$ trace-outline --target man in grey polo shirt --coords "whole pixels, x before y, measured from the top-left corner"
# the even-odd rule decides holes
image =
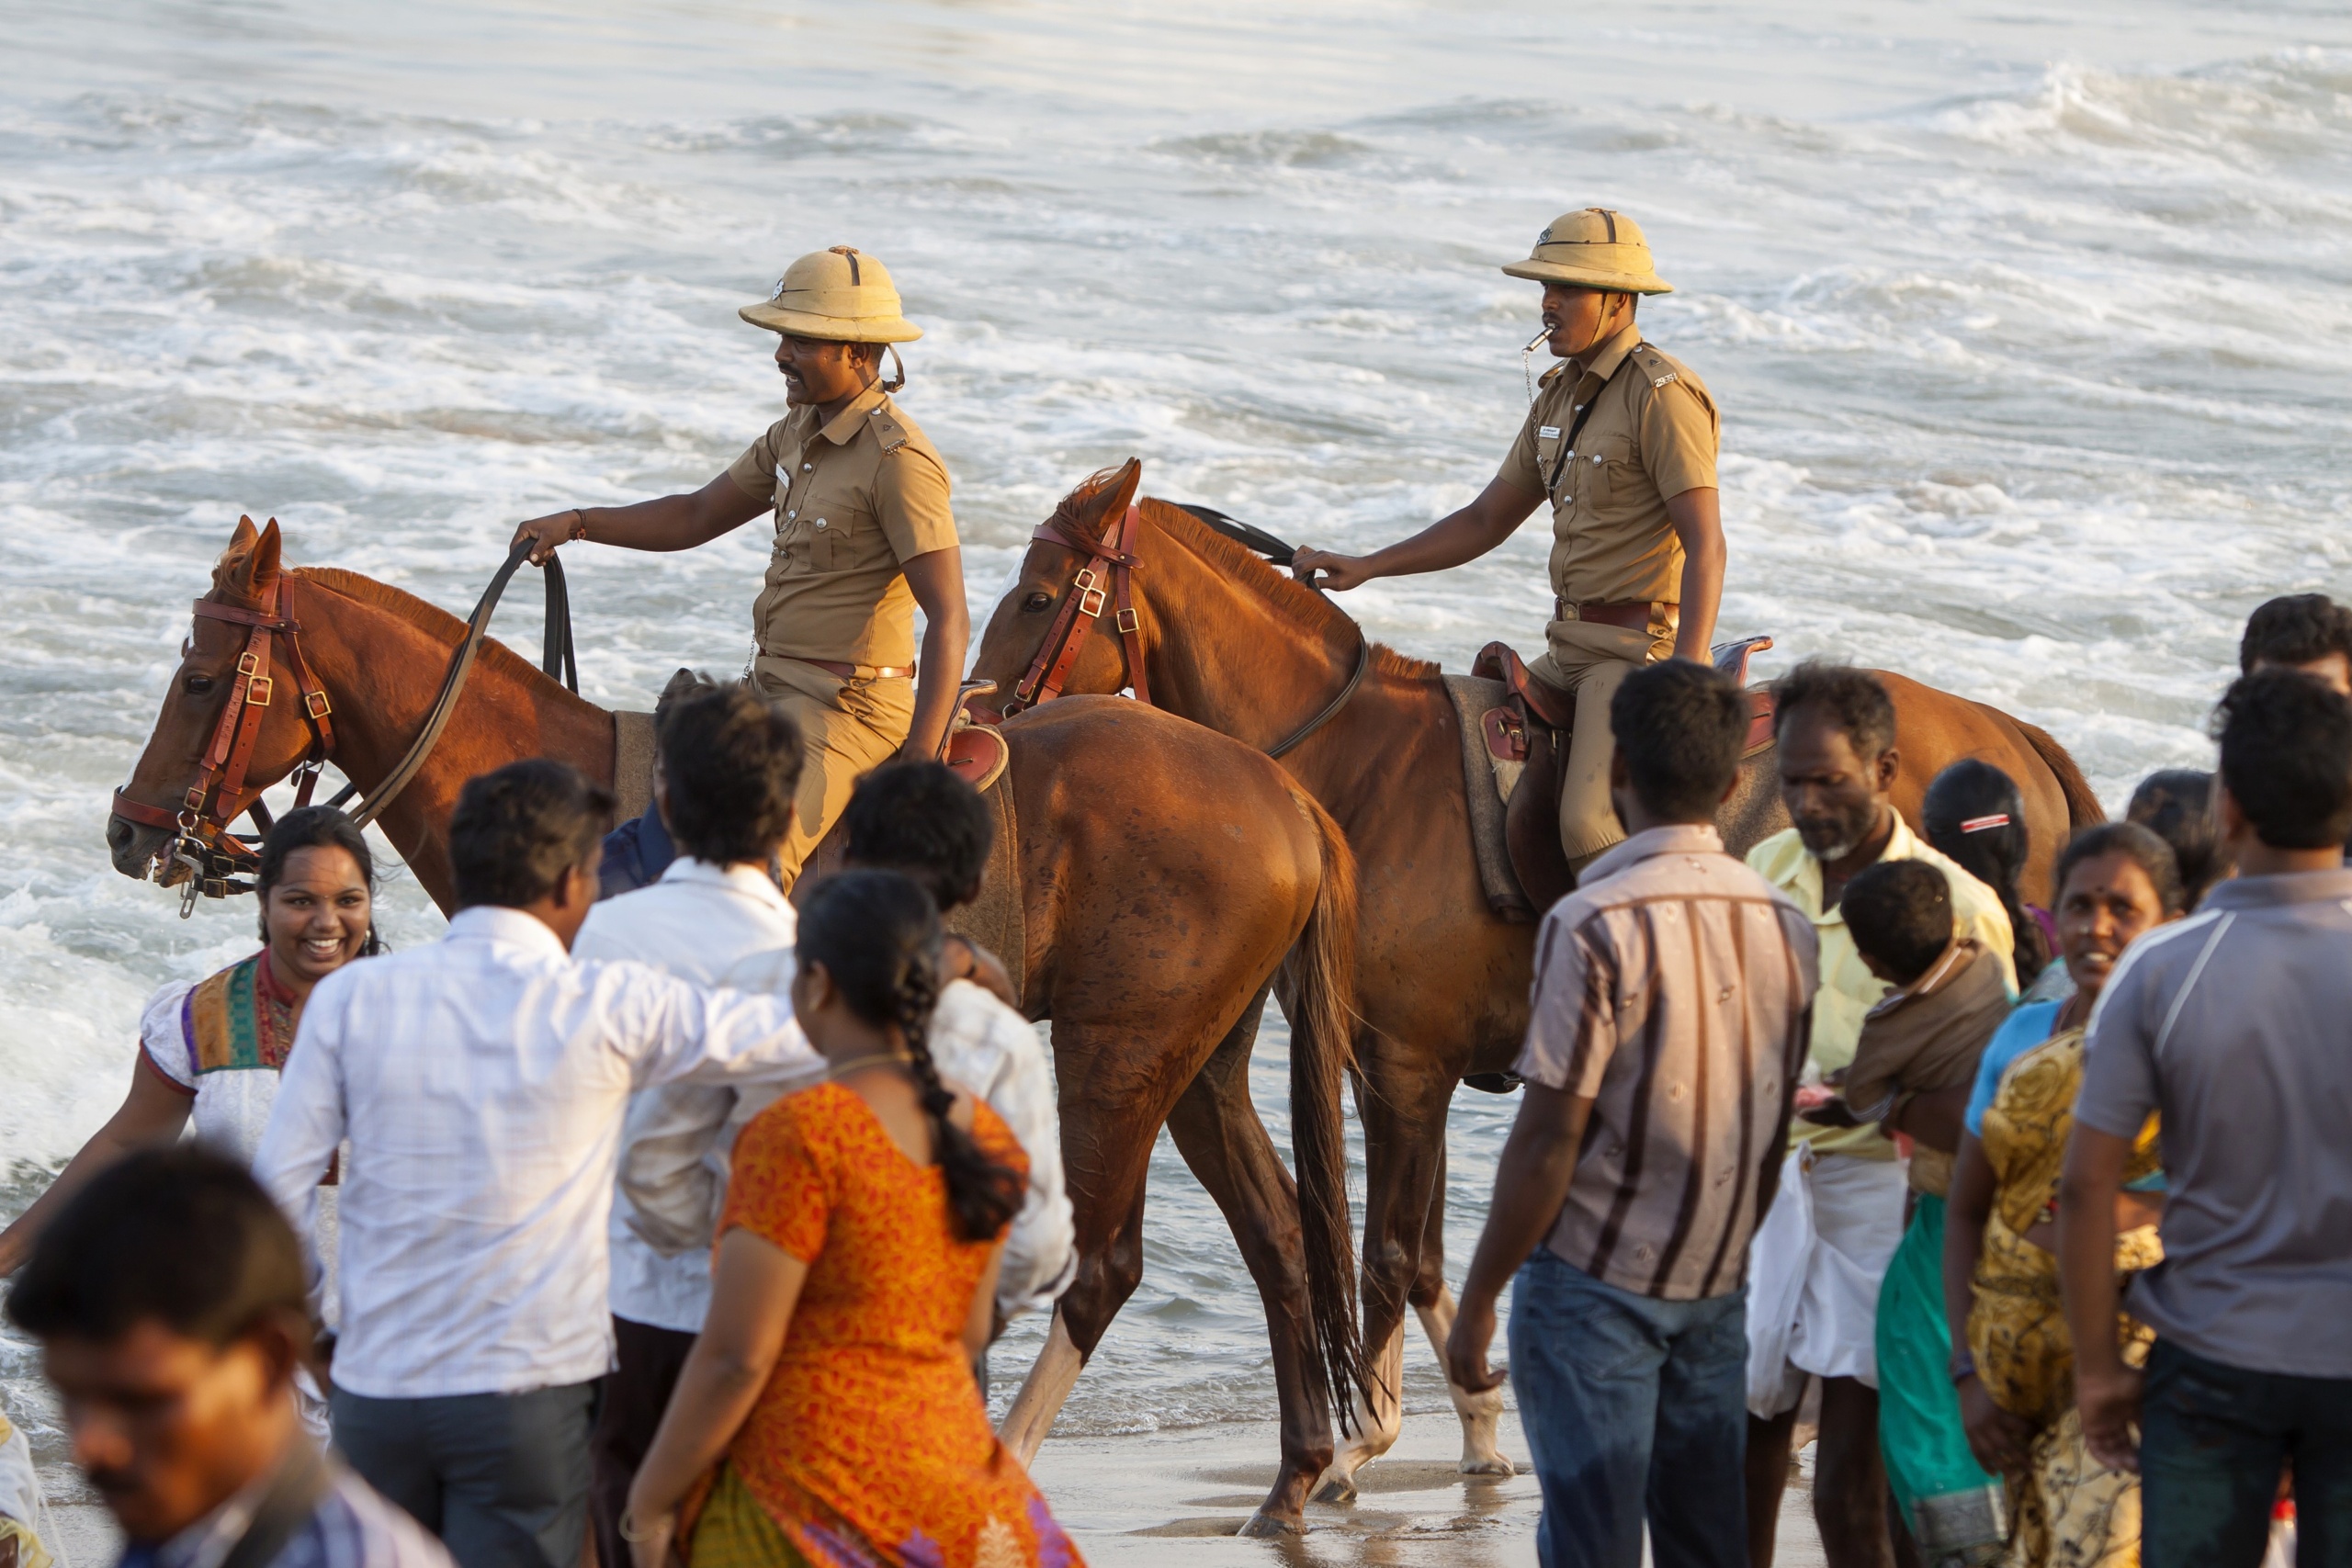
[[[2352,1564],[2352,872],[2340,863],[2352,820],[2352,702],[2305,673],[2274,669],[2239,679],[2220,706],[2220,827],[2240,875],[2211,889],[2196,917],[2148,933],[2129,948],[2096,1007],[2060,1199],[2060,1258],[2084,1432],[2095,1458],[2143,1474],[2143,1562],[2149,1568],[2256,1568],[2283,1468],[2291,1463],[2299,1517],[2298,1561],[2309,1568]],[[2128,1150],[2152,1112],[2159,1117],[2167,1186],[2161,1232],[2165,1259],[2132,1280],[2126,1305],[2158,1336],[2143,1375],[2123,1365],[2116,1331],[2114,1202]]]
[[[1483,1392],[1502,1381],[1486,1364],[1500,1288],[1512,1284],[1510,1369],[1544,1500],[1537,1551],[1544,1568],[1639,1568],[1645,1516],[1657,1568],[1747,1568],[1749,1553],[1741,1506],[1746,1438],[1746,1281],[1748,1246],[1785,1153],[1794,1085],[1810,1036],[1818,940],[1805,913],[1723,848],[1712,818],[1735,784],[1747,712],[1737,687],[1708,667],[1678,659],[1627,674],[1611,698],[1611,800],[1631,837],[1597,858],[1542,925],[1528,1037],[1517,1065],[1526,1093],[1498,1166],[1492,1208],[1464,1288],[1446,1357],[1456,1386]]]

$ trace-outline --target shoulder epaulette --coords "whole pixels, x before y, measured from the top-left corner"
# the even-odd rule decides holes
[[[888,455],[906,445],[909,439],[907,432],[895,419],[886,405],[878,404],[868,413],[869,423],[879,440],[882,451]]]
[[[1671,361],[1650,344],[1644,342],[1636,345],[1631,352],[1638,368],[1651,382],[1654,389],[1659,389],[1679,378],[1680,373]]]
[[[1538,387],[1549,387],[1567,367],[1566,362],[1563,361],[1555,365],[1541,375],[1537,380]]]

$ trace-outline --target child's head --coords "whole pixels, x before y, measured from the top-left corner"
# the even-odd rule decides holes
[[[1949,883],[1944,874],[1933,864],[1919,860],[1894,860],[1875,863],[1854,877],[1842,897],[1841,907],[1855,946],[1871,973],[1893,986],[1909,986],[1926,974],[1944,953],[1953,939],[1953,914]]]
[[[990,808],[979,795],[944,763],[915,761],[887,763],[859,780],[842,818],[846,835],[844,863],[850,867],[895,870],[923,886],[943,911],[967,904],[979,894],[995,833]]]

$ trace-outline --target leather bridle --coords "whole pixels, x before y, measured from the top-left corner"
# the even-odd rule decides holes
[[[1139,615],[1134,604],[1132,576],[1138,560],[1132,550],[1140,532],[1139,506],[1131,503],[1100,540],[1064,532],[1050,519],[1033,531],[1032,541],[1054,544],[1104,566],[1112,583],[1107,592],[1093,565],[1080,566],[1033,662],[1001,711],[1006,717],[1059,695],[1087,636],[1109,603],[1125,652],[1129,679],[1136,700],[1149,705],[1150,700],[1142,655]]]
[[[292,615],[292,572],[280,573],[265,611],[198,598],[194,615],[249,626],[248,645],[236,660],[234,682],[193,781],[176,810],[139,802],[117,789],[111,810],[126,819],[175,831],[169,860],[188,868],[180,913],[187,919],[198,897],[217,898],[255,891],[253,882],[235,880],[257,873],[261,859],[256,845],[271,828],[272,817],[262,797],[268,784],[247,788],[251,754],[276,693],[270,664],[273,646],[279,648],[312,740],[294,770],[297,810],[311,804],[319,777],[336,749],[331,699],[312,678],[300,649],[300,623]],[[360,827],[377,819],[421,770],[446,728],[484,640],[492,613],[533,545],[518,540],[473,610],[433,706],[407,752],[351,818]],[[542,669],[577,694],[578,682],[566,583],[560,563],[551,556],[544,564],[547,607]],[[338,811],[359,792],[356,784],[348,784],[325,804]],[[250,814],[258,831],[240,835],[232,824]]]
[[[336,752],[332,701],[311,677],[301,649],[300,623],[292,614],[292,576],[281,573],[273,589],[268,608],[259,610],[203,599],[194,601],[194,615],[247,626],[247,644],[236,660],[232,689],[196,773],[176,810],[140,803],[118,788],[111,803],[115,816],[176,832],[171,857],[191,870],[184,913],[198,892],[216,898],[252,888],[231,878],[255,871],[259,853],[231,829],[239,818],[250,813],[262,834],[272,823],[260,786],[248,790],[247,776],[254,743],[274,700],[278,678],[271,674],[273,649],[278,649],[311,740],[297,768],[297,808],[309,805],[324,765]]]
[[[1100,540],[1065,531],[1050,519],[1033,531],[1032,540],[1069,548],[1090,563],[1080,567],[1031,665],[1001,711],[1004,718],[1060,695],[1087,635],[1108,604],[1123,643],[1127,674],[1136,700],[1150,705],[1139,619],[1133,591],[1133,573],[1141,565],[1136,552],[1141,532],[1139,504],[1131,503]],[[1363,682],[1371,662],[1371,645],[1358,627],[1358,656],[1348,680],[1331,702],[1307,722],[1265,752],[1280,759],[1329,722],[1346,705]],[[1182,509],[1212,529],[1282,563],[1293,557],[1293,549],[1272,536],[1208,508],[1185,505]]]

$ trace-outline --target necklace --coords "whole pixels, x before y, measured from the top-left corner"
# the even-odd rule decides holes
[[[889,1063],[911,1066],[911,1058],[905,1055],[892,1052],[880,1052],[859,1056],[845,1062],[829,1066],[827,1076],[828,1081],[836,1081],[848,1073],[873,1065]]]

